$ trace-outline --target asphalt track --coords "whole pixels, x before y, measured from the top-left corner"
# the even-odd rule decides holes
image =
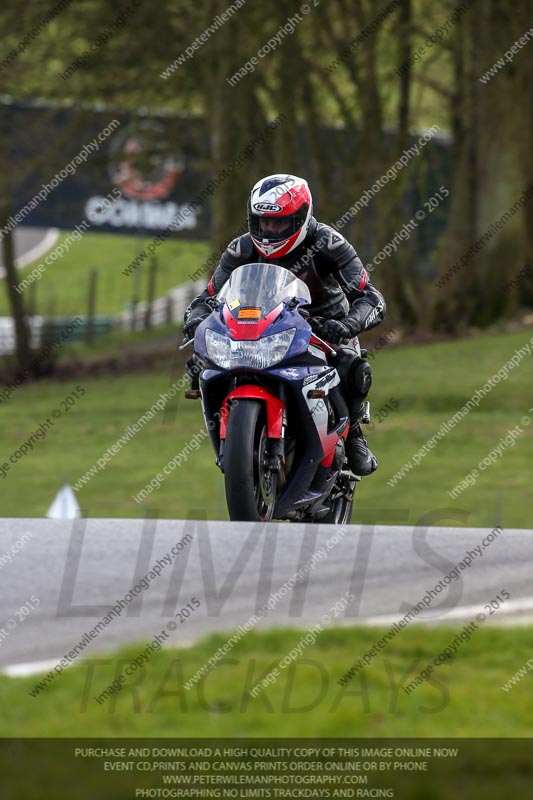
[[[0,519],[0,666],[11,674],[35,671],[67,654],[94,625],[159,561],[161,569],[121,611],[83,651],[83,656],[106,652],[128,642],[147,642],[176,619],[175,615],[195,596],[201,606],[173,629],[167,644],[184,645],[212,631],[230,630],[243,623],[297,572],[302,580],[280,594],[257,629],[275,626],[309,627],[319,621],[348,590],[355,596],[342,616],[332,619],[334,624],[391,624],[415,605],[490,534],[490,529],[380,525],[320,526],[287,524],[253,525],[248,523],[101,519],[79,520],[75,522],[34,519]],[[504,530],[474,557],[470,566],[458,571],[459,579],[448,579],[428,611],[416,617],[416,621],[464,624],[505,589],[511,596],[495,614],[487,614],[487,623],[528,621],[533,607],[533,530]],[[179,541],[179,551],[169,565],[165,558]],[[32,596],[40,605],[31,610]]]
[[[14,247],[17,267],[21,268],[32,261],[38,259],[53,247],[59,237],[59,231],[56,229],[49,229],[20,227],[15,230],[14,237]],[[1,251],[0,253],[0,279],[5,274]]]

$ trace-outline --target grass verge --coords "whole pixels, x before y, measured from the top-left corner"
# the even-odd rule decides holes
[[[41,278],[25,290],[24,295],[27,303],[35,286],[37,313],[46,316],[57,316],[87,313],[90,271],[94,268],[98,270],[96,297],[96,314],[115,314],[120,312],[135,298],[139,301],[147,300],[149,259],[142,263],[132,275],[125,276],[122,272],[149,241],[132,236],[87,233],[77,242],[73,242],[66,253],[47,267]],[[208,242],[170,239],[160,245],[157,251],[157,269],[155,297],[163,296],[170,289],[191,279],[187,276],[201,266],[209,256],[211,248]],[[0,279],[0,315],[9,314],[6,293]],[[34,268],[43,263],[46,256],[19,270],[21,280],[28,276]],[[62,235],[55,248],[67,237]]]
[[[429,679],[408,695],[403,689],[457,634],[457,628],[414,626],[404,631],[344,687],[337,682],[345,670],[384,634],[381,629],[341,628],[324,630],[312,645],[305,648],[301,657],[282,668],[278,680],[254,698],[249,694],[259,679],[279,664],[304,635],[303,631],[281,629],[250,633],[240,640],[217,666],[188,691],[184,685],[228,638],[222,634],[211,635],[189,648],[158,650],[132,677],[126,677],[121,690],[100,704],[95,699],[142,651],[146,645],[130,646],[110,655],[96,656],[67,669],[34,698],[29,694],[41,678],[0,678],[1,736],[49,737],[100,736],[177,736],[181,737],[254,736],[364,737],[479,737],[481,730],[484,737],[530,737],[532,732],[531,674],[505,693],[501,687],[529,658],[533,649],[533,630],[485,626],[459,648],[454,658],[436,669]],[[154,637],[164,626],[164,620],[154,626]]]

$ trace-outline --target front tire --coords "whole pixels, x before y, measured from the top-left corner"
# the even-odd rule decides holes
[[[248,399],[240,400],[231,406],[226,433],[226,442],[224,456],[224,472],[226,497],[229,515],[232,521],[271,521],[276,497],[276,475],[264,466],[268,437],[265,408],[259,401]]]

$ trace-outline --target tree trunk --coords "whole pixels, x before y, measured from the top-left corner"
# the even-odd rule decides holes
[[[410,65],[400,73],[399,85],[398,120],[398,151],[403,151],[407,144],[409,131],[410,97],[412,78]],[[412,11],[411,0],[402,0],[400,8],[399,29],[398,33],[399,37],[399,55],[398,62],[399,66],[409,62],[411,54]]]
[[[18,372],[22,373],[27,369],[31,361],[30,338],[30,332],[23,304],[23,295],[17,291],[18,281],[13,242],[13,233],[9,232],[2,237],[2,253],[6,276],[5,279],[8,298],[14,323],[16,344],[16,359]],[[12,212],[11,204],[5,200],[0,211],[0,225],[5,226]]]

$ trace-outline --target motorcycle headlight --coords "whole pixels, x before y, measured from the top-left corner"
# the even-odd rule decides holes
[[[241,340],[235,341],[225,335],[220,334],[208,329],[206,333],[206,347],[208,358],[223,369],[245,368],[262,369],[270,367],[281,361],[286,355],[295,336],[296,328],[291,329],[253,341]]]

